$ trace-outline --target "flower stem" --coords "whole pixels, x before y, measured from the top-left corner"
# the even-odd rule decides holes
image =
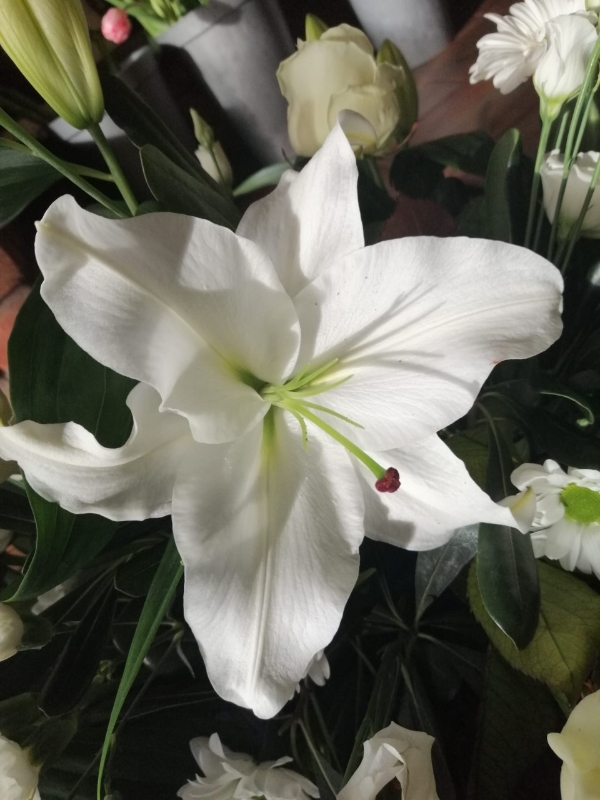
[[[101,153],[128,208],[131,216],[135,216],[137,212],[137,201],[107,139],[106,138],[98,123],[94,123],[87,129]]]
[[[54,155],[29,134],[0,107],[0,125],[27,147],[32,154],[37,156],[53,167],[61,174],[68,178],[73,183],[120,218],[127,216],[119,204],[109,198],[87,181],[69,165]]]
[[[113,176],[111,174],[71,162],[63,161],[64,165],[80,175],[94,179],[103,181],[114,182]],[[32,153],[30,149],[25,145],[15,141],[0,136],[0,148],[9,149],[18,152],[24,153],[30,156],[39,157],[37,153]]]
[[[530,247],[536,213],[540,182],[540,173],[542,164],[546,153],[546,149],[552,125],[552,121],[548,116],[542,117],[542,127],[535,165],[528,214],[527,225],[524,244],[525,247]]]

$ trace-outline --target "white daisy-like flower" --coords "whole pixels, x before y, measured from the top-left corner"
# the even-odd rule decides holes
[[[492,80],[495,87],[503,94],[508,94],[533,75],[540,61],[548,49],[547,24],[559,16],[574,14],[585,15],[594,25],[597,19],[596,14],[587,10],[585,0],[524,0],[511,6],[506,16],[491,13],[483,15],[497,25],[497,31],[486,35],[477,43],[479,53],[476,63],[470,67],[470,82],[474,83],[484,80]]]
[[[274,761],[257,764],[248,754],[231,752],[227,747],[223,746],[217,733],[213,733],[210,738],[198,737],[190,741],[190,748],[204,775],[190,781],[178,791],[178,796],[184,800],[201,800],[205,798],[213,800],[250,800],[254,798],[264,798],[268,800],[306,800],[319,797],[319,790],[311,781],[296,772],[281,767],[293,760],[289,757],[284,757]]]
[[[514,485],[522,491],[531,490],[535,497],[535,512],[529,525],[535,556],[559,560],[562,567],[571,571],[578,569],[588,574],[593,572],[600,579],[600,470],[569,468],[566,473],[554,460],[546,460],[542,466],[529,463],[523,464],[512,473],[511,479]],[[513,512],[518,520],[519,514],[511,503]]]

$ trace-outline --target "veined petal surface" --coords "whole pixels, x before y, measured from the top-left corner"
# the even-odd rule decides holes
[[[299,363],[320,365],[339,358],[337,365],[320,378],[326,382],[352,375],[345,383],[318,396],[318,401],[364,426],[364,431],[336,420],[336,427],[365,449],[388,450],[420,440],[461,417],[470,409],[482,384],[496,363],[505,359],[529,357],[547,348],[559,336],[562,281],[559,271],[545,259],[528,250],[500,242],[464,238],[446,239],[420,237],[382,242],[346,257],[313,281],[294,301],[300,318],[302,337]]]
[[[72,513],[97,513],[114,520],[141,520],[168,515],[171,510],[171,499],[178,465],[186,449],[193,441],[187,420],[170,412],[159,412],[160,397],[155,390],[144,384],[139,384],[130,392],[127,402],[134,419],[133,430],[127,443],[119,448],[103,448],[91,433],[77,423],[55,424],[40,424],[27,420],[12,426],[0,428],[0,457],[13,459],[18,462],[32,488],[46,500],[57,503]]]
[[[337,260],[364,247],[364,237],[356,190],[358,175],[355,155],[341,127],[336,125],[321,148],[300,173],[286,172],[277,188],[266,197],[252,204],[245,213],[237,229],[237,234],[256,243],[270,258],[286,291],[292,298],[305,286]]]
[[[41,292],[62,327],[89,355],[120,373],[152,385],[161,393],[163,408],[179,412],[188,418],[196,440],[210,443],[232,440],[261,420],[269,407],[256,391],[239,377],[245,372],[264,382],[280,382],[296,359],[299,333],[296,313],[269,260],[253,243],[207,221],[164,212],[126,220],[108,220],[80,209],[72,198],[64,197],[52,204],[39,226],[35,252],[44,277]]]
[[[212,685],[223,698],[253,710],[260,718],[272,717],[289,700],[315,654],[330,642],[339,624],[342,611],[358,575],[358,548],[363,537],[363,501],[356,474],[346,451],[326,438],[311,435],[306,452],[296,422],[275,409],[265,422],[265,433],[258,427],[229,445],[194,446],[182,465],[173,496],[173,529],[185,569],[185,616],[198,640]]]
[[[381,494],[374,489],[372,475],[360,464],[356,468],[361,478],[365,500],[365,533],[368,537],[411,550],[427,550],[442,546],[449,540],[456,529],[462,526],[480,522],[486,522],[517,527],[509,508],[498,505],[472,480],[464,465],[437,436],[431,436],[408,447],[375,454],[380,463],[392,465],[399,471],[401,484],[397,492],[390,494]]]

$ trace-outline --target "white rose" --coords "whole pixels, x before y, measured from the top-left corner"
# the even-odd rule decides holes
[[[37,791],[38,777],[38,771],[31,763],[27,755],[27,751],[22,749],[18,744],[0,735],[0,797],[5,800],[39,800],[39,795]]]
[[[218,183],[230,187],[233,182],[233,176],[230,163],[220,143],[216,141],[212,146],[212,151],[202,145],[197,148],[196,155],[203,169]]]
[[[546,24],[548,47],[545,53],[539,61],[534,73],[534,83],[536,90],[540,96],[542,116],[556,119],[564,103],[577,94],[584,80],[588,61],[598,38],[596,27],[585,17],[578,14],[560,15]]]
[[[410,731],[392,722],[390,726],[380,731],[372,738],[365,742],[363,759],[359,767],[338,795],[338,800],[375,800],[376,795],[391,781],[397,779],[401,787],[403,800],[438,800],[431,758],[431,750],[434,738],[422,732]]]
[[[561,775],[561,792],[562,800],[598,800],[600,796],[600,691],[596,691],[582,700],[574,709],[561,733],[552,733],[548,735],[548,742],[553,751],[563,760]]]
[[[15,654],[21,642],[24,630],[24,625],[19,615],[13,608],[6,604],[0,603],[0,661],[6,660]]]
[[[366,153],[377,154],[386,150],[394,142],[394,135],[402,116],[398,91],[405,78],[403,69],[390,63],[377,64],[371,42],[361,30],[345,24],[325,30],[318,39],[309,41],[298,40],[298,51],[280,64],[277,75],[281,91],[288,102],[288,130],[291,143],[297,155],[310,157],[319,149],[343,112],[340,121],[352,144]]]
[[[600,153],[592,151],[578,155],[570,171],[560,210],[560,224],[563,234],[568,232],[578,218],[584,203]],[[564,158],[556,149],[547,156],[541,168],[544,208],[551,223],[554,219],[560,186],[562,179]],[[584,218],[580,235],[589,238],[600,238],[600,186],[594,190],[594,195]]]

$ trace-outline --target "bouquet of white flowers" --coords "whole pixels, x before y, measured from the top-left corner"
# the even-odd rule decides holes
[[[600,799],[600,506],[599,213],[596,206],[600,168],[598,16],[583,0],[523,0],[505,16],[489,15],[499,30],[482,38],[470,80],[492,80],[503,93],[532,78],[540,100],[541,132],[536,160],[529,161],[513,128],[496,142],[481,130],[413,145],[419,102],[413,76],[398,47],[386,40],[376,53],[364,32],[345,24],[330,28],[309,14],[305,38],[273,75],[288,103],[289,158],[238,181],[214,128],[193,108],[197,152],[182,143],[154,110],[117,77],[98,73],[80,0],[0,0],[0,43],[40,95],[65,121],[91,135],[105,168],[58,155],[0,107],[0,218],[5,224],[62,177],[71,181],[71,193],[56,197],[36,224],[35,253],[41,275],[17,317],[9,346],[10,403],[0,407],[0,525],[8,531],[0,560],[0,789],[7,800],[182,798],[322,800],[496,800]],[[442,206],[456,236],[391,238],[386,224],[399,198],[427,198]],[[136,149],[145,183],[135,187],[101,126],[105,111]],[[154,10],[185,11],[186,4],[153,2]]]

